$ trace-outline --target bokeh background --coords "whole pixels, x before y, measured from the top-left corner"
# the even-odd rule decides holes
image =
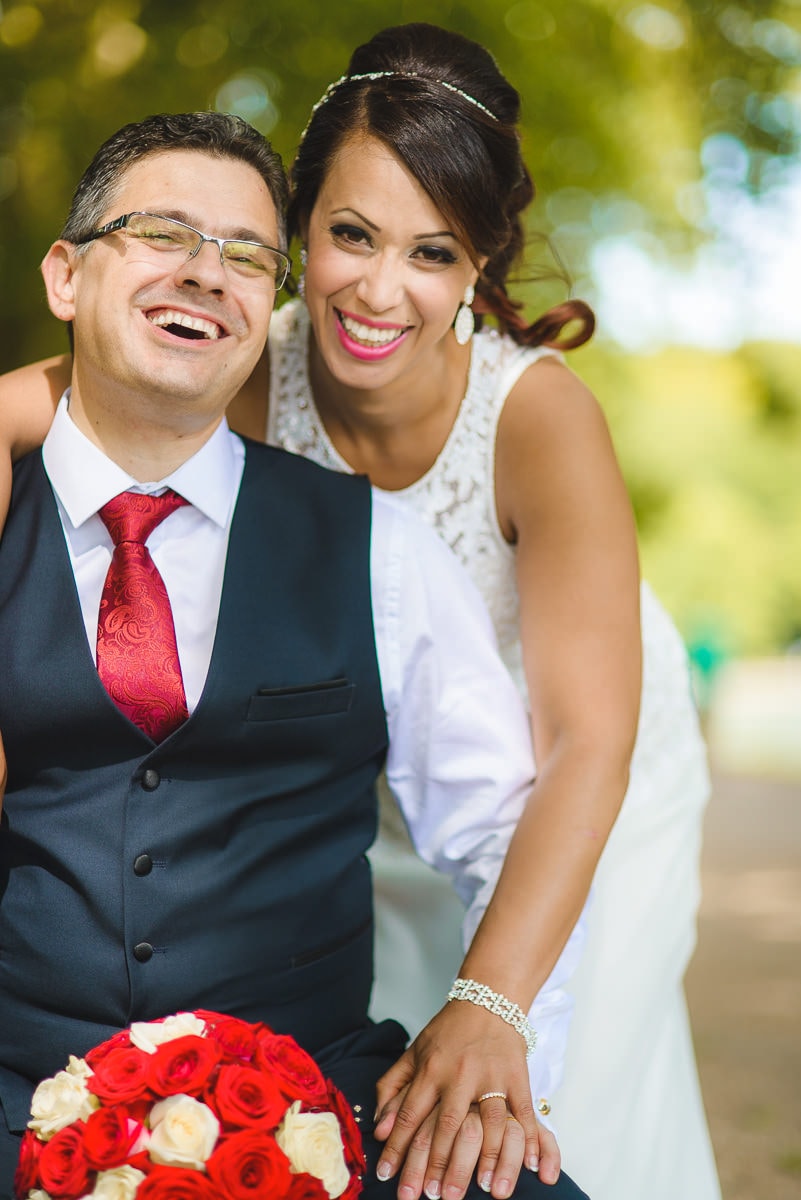
[[[289,162],[312,103],[345,68],[351,49],[384,25],[426,19],[457,29],[487,45],[523,97],[525,151],[539,193],[530,218],[530,262],[518,285],[533,315],[571,291],[597,307],[597,338],[570,358],[606,409],[637,514],[644,571],[678,621],[691,653],[716,778],[708,825],[700,949],[688,980],[699,1054],[726,1200],[785,1200],[801,1183],[801,549],[801,0],[658,0],[426,0],[172,0],[25,0],[0,2],[0,370],[66,349],[63,330],[48,314],[36,267],[64,218],[73,186],[100,141],[123,123],[157,111],[215,108],[238,112],[267,134]]]

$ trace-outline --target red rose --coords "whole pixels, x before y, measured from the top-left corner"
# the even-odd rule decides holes
[[[196,1170],[156,1165],[139,1185],[136,1194],[137,1200],[224,1200],[223,1196],[203,1173]]]
[[[237,1018],[217,1016],[214,1020],[207,1019],[208,1036],[220,1045],[226,1058],[247,1062],[252,1061],[255,1055],[257,1044],[254,1027],[248,1023]]]
[[[287,1108],[286,1100],[274,1079],[251,1067],[232,1064],[221,1067],[212,1091],[207,1098],[225,1128],[258,1127],[275,1130],[283,1118]]]
[[[206,1164],[209,1176],[228,1200],[251,1200],[255,1197],[284,1197],[289,1193],[292,1183],[292,1176],[288,1160],[271,1136],[249,1130],[232,1134],[217,1147]],[[141,1200],[141,1191],[136,1200]]]
[[[121,1165],[127,1161],[129,1153],[142,1132],[142,1125],[131,1118],[127,1109],[121,1105],[110,1108],[100,1108],[90,1115],[87,1121],[84,1136],[84,1150],[87,1161],[91,1167],[100,1170],[108,1170]]]
[[[26,1130],[21,1142],[19,1158],[14,1178],[14,1191],[16,1195],[25,1195],[36,1186],[38,1161],[41,1153],[42,1145],[32,1130]]]
[[[319,1105],[325,1102],[327,1092],[325,1080],[315,1061],[290,1037],[285,1035],[265,1034],[259,1038],[258,1055],[257,1060],[260,1066],[272,1075],[288,1101],[300,1100],[307,1106]]]
[[[292,1175],[292,1186],[285,1200],[330,1200],[329,1195],[321,1180],[305,1172]]]
[[[159,1096],[182,1094],[197,1096],[203,1089],[212,1072],[220,1060],[222,1052],[220,1046],[209,1038],[193,1035],[187,1035],[162,1043],[150,1057],[148,1078],[151,1089]]]
[[[88,1051],[84,1057],[86,1062],[94,1069],[97,1063],[101,1061],[109,1052],[123,1046],[125,1047],[130,1046],[130,1032],[127,1028],[116,1033],[104,1042]]]
[[[338,1118],[342,1132],[346,1163],[351,1172],[362,1173],[366,1170],[366,1161],[364,1153],[361,1132],[356,1122],[354,1114],[349,1103],[341,1092],[329,1079],[327,1083],[328,1090],[325,1103]]]
[[[84,1122],[77,1122],[57,1132],[42,1148],[38,1166],[41,1185],[50,1196],[66,1200],[76,1200],[89,1190],[90,1170],[85,1157],[83,1145]]]
[[[129,1103],[151,1095],[148,1083],[149,1055],[137,1048],[120,1044],[106,1054],[93,1068],[94,1074],[87,1079],[86,1087],[106,1103]]]

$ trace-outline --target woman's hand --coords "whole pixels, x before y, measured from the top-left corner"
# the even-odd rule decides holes
[[[417,1200],[423,1190],[429,1199],[460,1200],[475,1169],[480,1186],[499,1200],[511,1196],[522,1165],[538,1171],[543,1182],[554,1183],[560,1172],[560,1156],[554,1136],[537,1122],[533,1107],[523,1038],[498,1016],[470,1003],[454,1001],[441,1010],[377,1084],[378,1105],[375,1137],[386,1142],[378,1164],[379,1178],[399,1177],[399,1200]],[[504,1093],[480,1101],[481,1096],[493,1092]]]

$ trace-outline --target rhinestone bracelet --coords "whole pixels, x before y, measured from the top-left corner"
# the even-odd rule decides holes
[[[488,986],[471,979],[457,978],[447,995],[447,1000],[465,1000],[482,1007],[499,1016],[519,1033],[525,1041],[527,1057],[532,1054],[536,1046],[537,1036],[522,1009],[516,1004],[501,994],[494,991]]]

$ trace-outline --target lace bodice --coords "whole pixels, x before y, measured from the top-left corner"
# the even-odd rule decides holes
[[[543,348],[525,351],[496,331],[485,329],[474,336],[467,390],[447,442],[430,470],[410,487],[391,493],[410,505],[455,552],[479,588],[491,614],[502,655],[522,691],[525,687],[518,633],[519,607],[514,568],[514,550],[503,537],[496,515],[494,495],[494,464],[496,431],[503,405],[514,382],[530,363],[556,352]],[[311,458],[330,469],[352,471],[329,440],[314,404],[308,374],[309,317],[304,305],[294,301],[275,313],[270,333],[271,387],[267,441]]]
[[[501,654],[523,695],[527,696],[519,634],[519,603],[515,575],[514,550],[503,537],[495,510],[494,463],[497,426],[507,395],[526,367],[553,351],[546,348],[524,349],[494,330],[485,329],[474,335],[467,390],[447,442],[430,470],[410,487],[391,494],[407,502],[457,554],[483,595],[493,621]],[[695,732],[686,651],[675,626],[646,583],[641,594],[643,649],[643,687],[638,737],[632,767],[632,777],[657,773],[670,755]],[[329,440],[314,404],[308,373],[309,318],[305,306],[297,301],[284,305],[273,317],[269,336],[271,372],[267,441],[311,458],[330,469],[352,471]]]

